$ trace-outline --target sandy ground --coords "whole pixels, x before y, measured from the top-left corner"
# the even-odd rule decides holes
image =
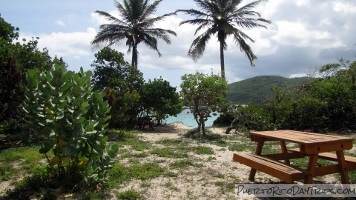
[[[191,167],[180,173],[178,177],[161,177],[146,181],[131,181],[128,185],[123,185],[117,190],[120,192],[133,189],[142,193],[145,198],[150,199],[236,199],[234,190],[235,184],[247,183],[251,183],[248,179],[250,168],[244,165],[232,161],[233,152],[226,147],[217,146],[209,143],[200,144],[201,145],[211,147],[214,151],[214,155],[204,155],[190,154],[189,158],[203,165],[201,168]],[[157,127],[154,131],[150,131],[140,134],[145,141],[155,143],[161,140],[173,139],[183,139],[182,134],[187,132],[190,128],[181,123],[176,123],[161,127]],[[255,180],[260,183],[282,183],[277,179],[263,173],[257,172]],[[337,183],[339,179],[336,175],[330,175],[315,179],[319,183]],[[214,133],[226,136],[225,129],[219,128],[208,128]],[[146,159],[148,162],[159,158],[152,155]],[[165,159],[166,167],[172,161]],[[192,145],[195,145],[193,141]]]
[[[158,127],[153,130],[143,131],[140,135],[142,140],[149,142],[153,145],[153,148],[159,148],[161,144],[156,143],[162,140],[187,140],[192,143],[189,145],[206,146],[211,148],[215,151],[213,155],[200,155],[192,153],[188,153],[188,159],[199,165],[181,169],[169,169],[170,164],[180,159],[173,158],[161,158],[154,154],[151,154],[147,157],[140,159],[140,163],[153,162],[159,160],[165,160],[159,163],[161,167],[168,169],[178,175],[173,177],[163,176],[145,181],[139,180],[133,180],[118,187],[112,191],[111,199],[117,199],[115,194],[132,189],[140,193],[146,199],[236,199],[234,189],[236,184],[249,183],[248,176],[250,168],[244,165],[232,161],[233,152],[226,147],[219,146],[209,143],[197,143],[194,140],[183,138],[183,134],[192,129],[181,123],[175,123]],[[255,180],[260,183],[281,183],[279,180],[263,173],[257,172]],[[336,175],[329,175],[321,178],[317,178],[318,183],[338,183],[339,177]],[[219,128],[209,128],[211,132],[225,136],[225,129]],[[8,182],[0,182],[1,193],[10,188]],[[128,163],[128,158],[119,161],[122,163]],[[236,137],[246,137],[242,135]],[[62,199],[69,199],[67,198],[59,198]]]

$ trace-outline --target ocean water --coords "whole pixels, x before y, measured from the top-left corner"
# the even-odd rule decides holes
[[[185,109],[179,114],[176,117],[172,116],[169,117],[165,120],[163,120],[163,124],[168,124],[176,122],[181,122],[185,125],[194,128],[198,126],[196,121],[195,120],[193,115],[190,111],[189,109]],[[211,115],[205,123],[206,128],[207,127],[211,127],[213,125],[213,121],[216,120],[219,115],[217,114],[211,114]]]

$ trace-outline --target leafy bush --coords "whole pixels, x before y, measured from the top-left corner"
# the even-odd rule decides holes
[[[186,74],[181,77],[182,81],[181,86],[181,94],[183,101],[184,105],[188,107],[193,114],[198,126],[197,131],[202,131],[202,135],[206,135],[205,125],[205,121],[209,118],[211,113],[218,111],[224,106],[226,102],[227,88],[227,84],[226,80],[216,75],[209,76],[198,72],[194,74]]]
[[[75,176],[83,177],[88,186],[93,186],[105,180],[107,171],[111,166],[117,154],[118,146],[113,145],[106,149],[107,138],[103,135],[107,125],[107,120],[111,118],[107,114],[110,110],[108,104],[104,102],[101,94],[92,90],[90,82],[91,72],[84,72],[82,68],[78,73],[66,71],[62,66],[55,65],[52,70],[38,74],[35,70],[28,71],[26,78],[25,101],[23,108],[26,114],[26,120],[34,134],[41,142],[41,147],[39,152],[46,155],[50,171],[56,177],[61,180],[70,179]],[[53,156],[49,156],[49,152],[53,152]]]
[[[109,124],[110,128],[129,128],[133,127],[135,119],[141,111],[140,90],[144,83],[143,74],[137,69],[131,66],[126,62],[124,60],[124,55],[117,51],[106,46],[95,54],[96,59],[91,66],[94,67],[92,81],[94,85],[95,89],[103,90],[104,94],[104,99],[107,100],[111,107],[110,113],[112,117]]]
[[[281,89],[275,86],[271,88],[274,93],[274,97],[263,103],[259,104],[252,104],[245,106],[237,106],[230,108],[227,113],[235,117],[239,118],[239,126],[245,127],[249,130],[294,129],[295,130],[311,130],[316,132],[339,131],[343,131],[356,130],[356,62],[349,62],[341,59],[339,63],[325,65],[320,68],[320,72],[323,78],[315,79],[311,82],[289,90]],[[224,120],[221,117],[220,122]],[[234,112],[236,110],[239,112]]]

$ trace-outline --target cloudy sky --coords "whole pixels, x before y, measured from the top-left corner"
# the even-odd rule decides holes
[[[286,77],[304,76],[324,64],[335,62],[340,58],[355,60],[356,52],[356,0],[270,0],[260,4],[256,9],[264,18],[272,21],[268,28],[242,29],[256,41],[250,44],[258,58],[255,67],[251,67],[247,58],[234,44],[232,40],[228,39],[228,48],[225,54],[226,76],[229,83],[261,75],[280,75]],[[78,70],[81,66],[86,70],[91,70],[90,64],[94,61],[94,54],[99,49],[94,49],[90,44],[98,31],[100,25],[106,21],[94,13],[97,9],[115,14],[114,0],[17,0],[0,0],[0,13],[3,18],[14,26],[20,28],[20,38],[40,37],[39,42],[40,48],[47,48],[52,58],[56,55],[63,58],[68,64],[70,70]],[[179,86],[181,82],[180,77],[184,74],[198,72],[220,74],[218,42],[216,38],[212,38],[202,58],[195,62],[187,57],[187,52],[194,37],[195,27],[190,25],[178,26],[181,21],[190,17],[180,14],[168,18],[155,26],[157,27],[174,30],[178,35],[173,37],[170,46],[159,40],[159,47],[163,57],[158,57],[157,53],[143,46],[139,46],[139,68],[143,73],[146,80],[162,77],[170,82],[174,86]],[[164,0],[159,6],[156,14],[160,15],[180,9],[196,8],[194,0]],[[124,43],[114,46],[119,51],[125,53],[125,58],[130,64],[131,58]],[[243,5],[252,1],[244,0]]]

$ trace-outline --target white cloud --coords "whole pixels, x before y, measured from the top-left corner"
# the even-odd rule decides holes
[[[92,14],[91,12],[91,18],[92,22],[93,22],[97,25],[107,24],[111,22],[110,21],[104,17],[100,15],[97,13],[93,12]],[[115,17],[119,18],[119,14],[118,11],[114,10],[109,12],[108,13]]]
[[[57,22],[56,20],[56,24],[60,26],[65,27],[66,25],[62,20],[58,20]]]
[[[292,74],[288,77],[290,78],[303,77],[307,76],[307,73],[298,73],[296,74]]]
[[[84,32],[71,32],[67,33],[61,32],[53,32],[49,34],[40,34],[39,37],[39,44],[38,44],[40,48],[47,48],[51,56],[54,57],[55,55],[61,57],[65,57],[77,59],[82,59],[85,57],[92,55],[90,43],[94,37],[96,33],[95,29],[89,28]],[[33,34],[24,33],[24,38],[31,38]]]
[[[355,4],[351,4],[337,1],[334,1],[332,2],[333,6],[333,10],[339,13],[348,14],[355,14],[356,12],[356,6]]]
[[[309,6],[310,4],[309,0],[296,0],[296,5],[299,6]]]
[[[278,32],[272,38],[277,42],[284,45],[289,45],[299,47],[314,47],[325,48],[340,47],[344,46],[343,42],[338,39],[325,30],[312,30],[313,27],[309,27],[305,22],[297,21],[278,21],[274,23],[276,23],[278,28]]]

